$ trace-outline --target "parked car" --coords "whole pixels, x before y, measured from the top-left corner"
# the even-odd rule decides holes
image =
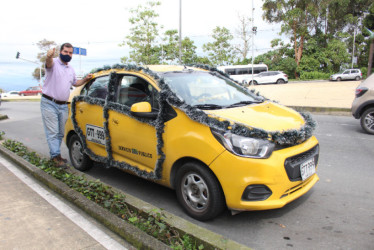
[[[288,75],[280,71],[265,71],[267,72],[262,72],[258,74],[253,76],[253,85],[262,84],[272,84],[276,83],[277,84],[281,84],[288,83]],[[252,79],[250,76],[247,80],[247,81],[251,86],[252,84]]]
[[[30,87],[23,91],[20,91],[19,94],[21,96],[27,96],[36,95],[40,95],[42,94],[42,90],[40,86],[33,86],[35,87]]]
[[[352,104],[352,114],[356,119],[360,119],[360,123],[363,130],[370,134],[374,134],[374,74],[371,74],[367,79],[360,83],[360,85],[356,88],[355,93],[355,98]]]
[[[330,80],[333,81],[350,80],[357,80],[357,81],[362,79],[362,73],[360,69],[346,69],[330,76]]]
[[[81,171],[89,170],[97,162],[120,169],[176,190],[177,198],[184,210],[192,217],[199,220],[207,220],[218,216],[226,207],[233,211],[260,210],[280,208],[306,193],[319,179],[316,173],[319,153],[319,143],[312,134],[315,124],[311,116],[267,100],[238,85],[231,79],[214,71],[190,67],[165,65],[141,67],[115,65],[112,69],[105,68],[93,74],[93,79],[72,91],[69,102],[69,117],[66,124],[64,140],[68,148],[72,166]]]
[[[10,91],[8,92],[2,93],[1,95],[2,97],[6,97],[19,96],[19,91]]]

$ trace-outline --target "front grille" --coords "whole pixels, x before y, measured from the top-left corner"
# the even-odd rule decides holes
[[[302,180],[300,170],[300,164],[304,163],[305,161],[310,159],[314,157],[314,161],[316,165],[317,166],[319,154],[319,145],[316,145],[316,146],[309,150],[303,153],[287,158],[284,165],[289,179],[291,180],[289,181],[297,181]]]

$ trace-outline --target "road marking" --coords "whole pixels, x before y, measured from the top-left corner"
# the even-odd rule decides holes
[[[47,190],[31,178],[22,172],[14,165],[12,163],[1,157],[0,158],[0,163],[2,164],[10,171],[29,187],[38,194],[59,211],[86,232],[94,239],[107,249],[111,249],[115,250],[120,249],[127,250],[127,248],[123,246],[119,243],[113,239],[107,234],[74,210],[68,205],[59,199],[52,193]]]

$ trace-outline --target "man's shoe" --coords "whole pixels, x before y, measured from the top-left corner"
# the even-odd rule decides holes
[[[58,159],[65,163],[69,162],[67,160],[67,159],[62,158],[61,155],[56,156],[58,157]]]
[[[62,168],[62,169],[66,169],[67,167],[65,163],[61,160],[59,156],[55,156],[57,157],[52,158],[52,160],[55,164],[56,166]]]

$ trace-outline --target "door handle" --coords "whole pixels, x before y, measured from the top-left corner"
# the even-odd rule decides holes
[[[83,113],[83,109],[81,108],[79,108],[79,112],[82,114]]]
[[[116,125],[120,124],[119,123],[117,119],[112,119],[112,122]]]

